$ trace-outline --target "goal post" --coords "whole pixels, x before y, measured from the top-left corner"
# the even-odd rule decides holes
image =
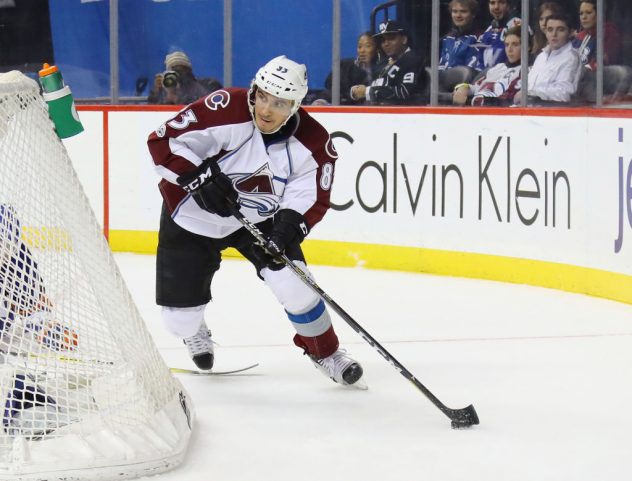
[[[0,481],[42,480],[95,480],[126,479],[155,474],[173,468],[182,461],[189,441],[194,412],[189,396],[164,363],[132,299],[61,141],[57,136],[36,82],[16,71],[0,75]]]

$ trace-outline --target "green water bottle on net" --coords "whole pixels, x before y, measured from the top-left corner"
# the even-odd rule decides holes
[[[61,73],[56,66],[45,63],[39,73],[39,80],[43,90],[43,97],[48,106],[49,115],[55,126],[56,131],[59,137],[63,139],[76,135],[84,130],[75,107],[74,100],[70,88],[65,85]]]

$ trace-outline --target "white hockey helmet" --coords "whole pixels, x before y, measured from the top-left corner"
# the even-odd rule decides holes
[[[292,101],[292,108],[288,119],[295,114],[299,107],[308,90],[307,70],[305,65],[293,61],[282,55],[271,60],[258,70],[254,78],[251,83],[249,101],[251,113],[254,117],[254,94],[255,86],[260,89],[274,96]]]

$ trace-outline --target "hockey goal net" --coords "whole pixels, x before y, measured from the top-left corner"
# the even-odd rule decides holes
[[[125,285],[61,141],[57,138],[36,82],[16,71],[0,75],[0,480],[81,480],[124,479],[154,474],[172,468],[182,460],[190,436],[192,410],[187,394],[162,360]]]

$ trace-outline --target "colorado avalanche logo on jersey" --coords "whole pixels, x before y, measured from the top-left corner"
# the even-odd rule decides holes
[[[267,163],[252,174],[235,174],[231,175],[235,187],[239,194],[240,204],[244,207],[256,210],[260,216],[265,217],[273,215],[278,208],[279,195],[275,193],[273,181],[273,175]]]
[[[211,110],[215,111],[221,108],[225,108],[230,101],[230,95],[227,91],[223,90],[217,90],[208,95],[205,99],[205,105]]]
[[[336,159],[338,158],[338,154],[334,145],[331,137],[330,136],[326,144],[325,148],[328,155],[333,158]]]

